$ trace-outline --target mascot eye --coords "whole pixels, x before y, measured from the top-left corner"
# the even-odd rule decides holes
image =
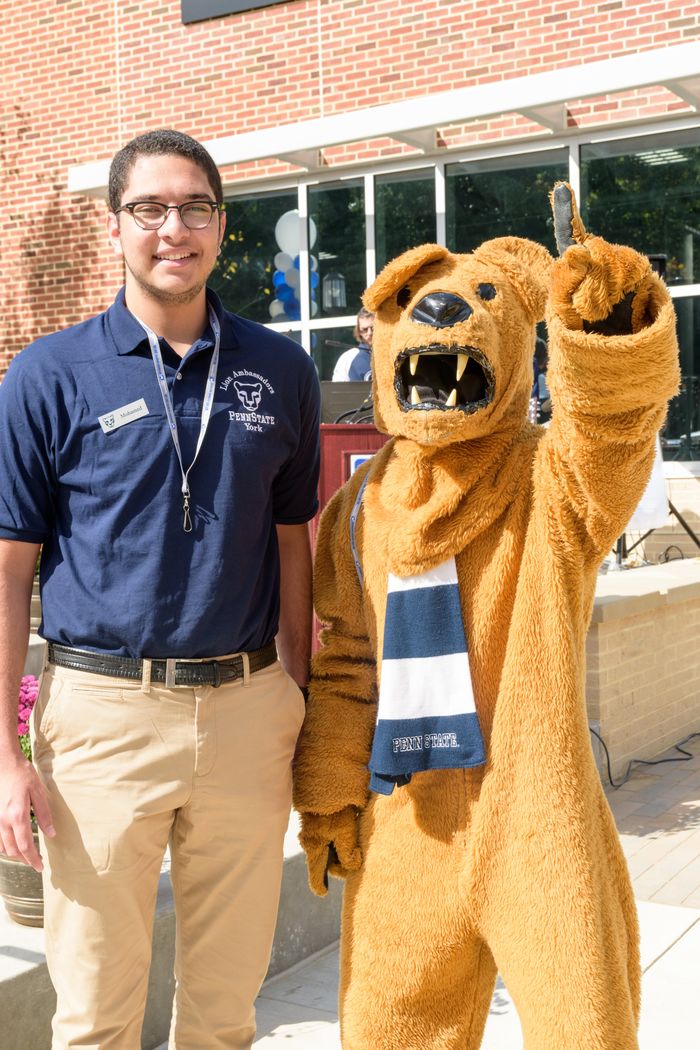
[[[398,306],[402,308],[407,305],[411,298],[411,292],[409,286],[404,286],[398,293],[396,297],[396,301]]]
[[[477,291],[481,299],[486,300],[493,300],[497,294],[496,289],[491,283],[482,283],[478,285]]]

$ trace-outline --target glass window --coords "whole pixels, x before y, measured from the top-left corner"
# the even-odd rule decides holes
[[[339,357],[346,351],[357,347],[352,326],[343,326],[345,327],[316,329],[311,332],[311,347],[312,356],[321,380],[331,380],[335,366]]]
[[[677,330],[680,349],[681,381],[680,393],[670,402],[667,421],[662,434],[662,446],[665,459],[686,460],[700,460],[700,297],[684,297],[673,300],[677,318]]]
[[[375,180],[375,232],[376,266],[378,273],[386,263],[408,249],[427,242],[434,242],[436,238],[435,185],[433,169],[423,169],[418,171],[379,176]]]
[[[264,323],[272,321],[298,321],[300,316],[298,293],[298,260],[300,229],[297,207],[298,199],[296,190],[275,194],[259,194],[237,197],[226,203],[227,223],[221,252],[209,282],[227,308],[247,318]]]
[[[532,154],[447,165],[446,171],[446,202],[447,244],[452,251],[470,252],[484,241],[498,236],[522,236],[545,245],[552,253],[556,251],[549,199],[549,194],[556,181],[568,179],[568,150],[560,149]]]
[[[592,231],[613,242],[627,244],[646,254],[660,256],[660,263],[669,284],[700,282],[700,147],[697,143],[697,130],[662,135],[658,134],[620,141],[582,145],[580,154],[583,219]]]
[[[366,259],[364,185],[361,179],[346,182],[325,184],[310,188],[308,195],[311,265],[311,316],[336,317],[356,313],[361,305],[360,298],[366,286]]]

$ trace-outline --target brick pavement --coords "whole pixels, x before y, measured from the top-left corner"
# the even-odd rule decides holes
[[[683,747],[693,756],[686,760],[673,748],[657,757],[661,759],[679,759],[661,764],[636,767],[629,781],[617,790],[608,787],[607,794],[618,828],[638,900],[700,909],[700,735]]]

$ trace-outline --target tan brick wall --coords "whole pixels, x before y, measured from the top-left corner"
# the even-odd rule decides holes
[[[620,778],[631,759],[651,759],[691,733],[700,730],[700,560],[682,567],[672,566],[677,580],[685,573],[696,583],[685,588],[671,587],[667,594],[663,594],[664,580],[652,582],[647,590],[638,582],[638,593],[616,603],[614,617],[599,619],[595,614],[588,636],[586,690],[589,719],[597,725],[610,753],[613,777]],[[605,581],[610,591],[627,589],[647,573],[655,574],[662,570],[638,569],[616,575],[617,579]]]
[[[154,127],[173,125],[204,140],[454,89],[690,41],[700,33],[700,9],[686,0],[593,2],[589,0],[484,2],[477,0],[300,0],[188,26],[181,25],[179,0],[116,3],[107,0],[0,0],[0,30],[4,57],[0,98],[0,231],[2,254],[0,372],[20,346],[39,334],[84,318],[109,303],[122,273],[106,247],[103,206],[67,196],[67,167],[105,157],[134,135]],[[657,89],[573,104],[568,121],[572,127],[692,111],[675,97]],[[471,144],[530,134],[536,129],[521,117],[510,117],[453,131],[450,141]],[[388,157],[409,151],[406,147],[374,142],[326,151],[327,165]],[[238,183],[259,174],[291,170],[277,161],[245,165],[227,177]]]

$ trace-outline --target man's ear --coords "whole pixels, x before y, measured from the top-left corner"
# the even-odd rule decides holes
[[[121,244],[120,228],[118,216],[109,210],[107,217],[107,228],[108,238],[115,254],[120,257],[124,256]]]
[[[364,295],[362,300],[365,307],[372,312],[376,311],[382,303],[401,289],[415,273],[428,263],[443,258],[450,254],[446,248],[435,244],[425,244],[409,250],[388,263]]]
[[[218,247],[220,252],[223,239],[226,226],[227,214],[225,207],[219,211],[219,242]]]

